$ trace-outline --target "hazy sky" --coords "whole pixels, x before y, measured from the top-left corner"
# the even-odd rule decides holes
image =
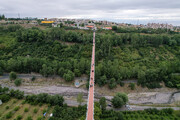
[[[44,17],[51,18],[57,17],[78,18],[86,18],[103,20],[107,20],[120,22],[137,24],[150,22],[171,23],[175,25],[180,25],[180,0],[148,0],[150,1],[144,0],[0,0],[0,14],[4,14],[8,17],[18,17],[18,13],[19,13],[21,17],[31,17],[46,18]]]

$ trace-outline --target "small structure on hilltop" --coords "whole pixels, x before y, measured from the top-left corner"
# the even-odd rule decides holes
[[[45,24],[54,23],[54,21],[41,21],[42,24]]]
[[[87,25],[89,26],[85,26],[90,29],[94,29],[94,26],[92,25]]]

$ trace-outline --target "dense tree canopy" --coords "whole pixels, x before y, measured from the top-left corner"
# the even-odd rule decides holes
[[[173,74],[180,72],[179,66],[180,52],[180,34],[160,34],[161,32],[157,34],[141,34],[136,32],[120,33],[97,31],[96,38],[96,73],[95,71],[96,85],[102,86],[108,84],[109,88],[115,88],[118,84],[122,84],[122,80],[131,79],[138,79],[138,85],[146,86],[150,88],[154,88],[161,87],[159,83],[164,81],[167,87],[178,87],[180,83],[179,81],[178,74]],[[37,28],[30,28],[26,29],[21,27],[18,25],[5,26],[1,26],[0,33],[0,75],[4,72],[10,72],[12,71],[20,73],[25,73],[36,72],[41,74],[46,77],[54,75],[58,75],[68,81],[72,81],[74,77],[78,77],[84,74],[89,75],[92,44],[92,31],[70,30],[66,30],[62,28],[51,28],[44,30]]]

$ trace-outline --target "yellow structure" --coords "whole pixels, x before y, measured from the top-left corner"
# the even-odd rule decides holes
[[[54,23],[54,21],[41,21],[41,23],[47,23],[45,24],[50,23]]]

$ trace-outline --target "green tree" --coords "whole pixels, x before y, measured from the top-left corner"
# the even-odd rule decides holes
[[[97,82],[99,86],[104,86],[107,82],[107,80],[106,75],[104,75],[99,78],[101,79],[97,79]]]
[[[116,87],[117,85],[117,84],[114,78],[111,78],[109,84],[108,85],[110,89],[112,89]]]
[[[146,78],[146,73],[143,71],[139,71],[138,74],[138,84],[142,84],[140,85],[145,86]]]
[[[1,96],[0,94],[0,100],[2,100],[2,102],[6,102],[10,100],[10,96],[6,94],[2,94]]]
[[[3,71],[1,67],[0,68],[0,76],[3,75]]]
[[[99,103],[95,102],[94,109],[94,119],[96,120],[100,120],[100,118],[99,118],[101,114],[101,111]]]
[[[106,98],[105,97],[101,97],[99,101],[102,111],[105,111],[106,109],[107,104],[106,103]]]
[[[16,86],[20,86],[22,83],[22,79],[18,78],[16,79],[15,79],[14,83]]]
[[[16,118],[17,120],[21,120],[22,119],[22,115],[18,115]]]
[[[25,119],[28,120],[33,120],[32,117],[33,116],[29,116]]]
[[[63,27],[63,23],[60,23],[60,27],[62,28]]]
[[[15,72],[11,72],[9,76],[10,80],[14,80],[18,77],[17,76]]]
[[[0,17],[3,19],[5,19],[5,15],[4,14]]]
[[[48,77],[49,75],[53,75],[54,71],[52,68],[53,67],[47,67],[46,63],[45,65],[44,63],[42,66],[42,70],[41,68],[40,72],[43,76]]]
[[[112,101],[112,103],[115,108],[119,108],[126,104],[128,102],[128,98],[126,94],[124,93],[117,93],[112,99],[111,103]]]
[[[31,79],[31,81],[35,81],[36,77],[34,75]]]
[[[134,83],[130,83],[129,86],[131,89],[132,90],[136,89],[135,88],[135,84]]]
[[[124,118],[122,112],[118,112],[117,115],[117,120],[124,120]]]
[[[26,108],[25,107],[24,112],[28,112],[29,110],[30,109]]]
[[[77,101],[79,104],[80,106],[83,101],[83,94],[81,93],[80,92],[77,96]]]
[[[58,75],[60,75],[60,77],[64,77],[63,76],[65,72],[65,70],[62,66],[58,71]]]
[[[113,100],[112,98],[112,103],[115,109],[116,108],[120,108],[125,104],[122,98],[117,96],[114,96]]]
[[[63,78],[68,82],[73,80],[74,78],[74,73],[72,71],[68,70],[68,72],[63,75]]]
[[[116,31],[117,30],[117,26],[112,26],[112,30]]]
[[[79,69],[75,69],[74,72],[76,77],[80,77],[81,75],[81,73]]]

